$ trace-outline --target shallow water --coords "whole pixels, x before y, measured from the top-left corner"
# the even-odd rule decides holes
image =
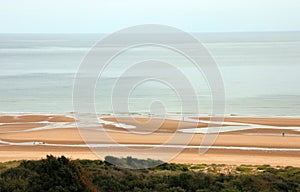
[[[209,50],[219,66],[222,74],[226,90],[226,114],[274,116],[300,116],[300,80],[299,76],[300,66],[300,32],[292,33],[248,33],[226,34],[195,34]],[[9,112],[44,112],[63,113],[73,111],[72,102],[72,91],[74,76],[79,65],[91,46],[103,36],[89,34],[75,35],[27,34],[29,35],[3,34],[0,37],[0,111]],[[149,83],[138,87],[132,94],[129,103],[130,113],[150,113],[149,104],[156,100],[164,101],[167,113],[181,113],[181,104],[176,95],[166,87],[155,83]],[[133,50],[129,56],[117,59],[100,80],[96,89],[95,105],[98,113],[125,113],[129,111],[113,111],[111,104],[110,90],[121,71],[120,65],[128,65],[133,57],[137,57],[144,49]],[[197,84],[197,95],[200,102],[199,107],[199,113],[208,114],[211,106],[210,91],[203,77],[195,72],[193,68],[179,56],[163,50],[153,48],[147,51],[147,57],[157,57],[166,61],[175,63]],[[116,105],[123,102],[123,98],[115,98]],[[167,75],[173,75],[161,69],[156,69]],[[151,66],[148,67],[144,71],[151,70]],[[186,89],[179,85],[180,89]],[[187,109],[184,113],[190,113]],[[124,77],[129,79],[134,77]]]

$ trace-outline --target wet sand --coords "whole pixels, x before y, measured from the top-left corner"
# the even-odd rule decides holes
[[[38,142],[50,144],[84,144],[81,134],[88,134],[96,137],[90,142],[101,143],[107,143],[107,141],[98,141],[96,136],[105,134],[106,133],[119,144],[160,144],[166,142],[176,134],[177,140],[170,144],[179,145],[186,145],[186,139],[191,137],[191,141],[187,143],[190,146],[199,146],[203,140],[205,134],[193,134],[177,132],[181,129],[192,128],[205,128],[209,124],[189,121],[169,120],[162,121],[158,119],[137,118],[133,119],[124,117],[116,118],[109,117],[101,119],[105,121],[117,122],[134,126],[137,128],[127,129],[110,124],[104,124],[105,133],[101,130],[95,129],[88,129],[80,134],[74,123],[74,118],[60,115],[29,115],[11,116],[7,115],[5,116],[0,116],[0,140],[6,142],[11,142],[10,144],[0,143],[0,161],[16,160],[23,159],[39,159],[48,154],[59,155],[64,155],[74,159],[78,158],[85,159],[97,159],[98,157],[86,147],[46,146],[42,144],[28,146],[16,145],[16,143],[27,142]],[[224,119],[227,123],[234,122],[253,124],[257,126],[262,125],[262,128],[249,129],[245,130],[231,131],[220,133],[213,146],[281,148],[300,149],[300,133],[296,128],[300,129],[300,119],[292,118],[273,118],[229,117]],[[236,165],[241,164],[260,164],[300,166],[300,151],[278,151],[223,149],[211,149],[203,155],[200,155],[198,149],[185,149],[171,162],[184,163],[204,163],[208,164],[213,163],[232,164]],[[108,147],[100,148],[104,153],[108,154],[112,149],[121,156],[128,156],[128,152],[116,148]],[[164,153],[156,154],[151,154],[158,159],[163,156],[168,154],[168,148]],[[136,157],[146,158],[148,154],[136,154]],[[272,126],[279,126],[275,128],[264,128],[263,125]],[[199,119],[207,121],[210,118],[202,117]],[[212,127],[217,126],[222,126],[217,123],[213,123]],[[145,134],[148,132],[155,132],[152,134]],[[281,136],[284,131],[285,136]]]
[[[219,134],[215,141],[214,146],[230,146],[253,147],[298,148],[300,149],[300,137],[265,136],[255,135],[241,135],[234,132],[233,134],[227,133]],[[0,139],[5,141],[14,142],[44,142],[54,144],[83,144],[85,143],[81,136],[79,132],[76,128],[69,128],[67,129],[56,129],[42,130],[30,132],[17,132],[2,134],[0,135]],[[149,134],[139,134],[111,132],[106,132],[112,139],[118,143],[123,144],[160,144],[165,142],[169,139],[173,137],[173,133]],[[191,138],[189,145],[200,145],[203,139],[204,135],[202,134],[195,134],[190,137],[186,136],[189,134],[177,133],[179,139],[182,138]],[[88,130],[84,133],[90,134],[90,138],[97,137],[101,132],[94,130]],[[94,143],[112,143],[107,141],[102,142],[96,139],[92,140],[88,140]],[[183,140],[176,140],[177,142],[171,144],[176,144],[178,145],[187,143]]]

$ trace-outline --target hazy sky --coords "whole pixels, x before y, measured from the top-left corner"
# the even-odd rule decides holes
[[[163,24],[177,27],[189,32],[202,32],[253,31],[300,31],[300,4],[299,0],[146,0],[51,0],[0,0],[0,33],[88,33],[112,32],[125,27],[141,24]]]

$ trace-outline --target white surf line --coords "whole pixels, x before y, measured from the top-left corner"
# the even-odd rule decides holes
[[[199,120],[199,122],[204,123],[220,124],[227,125],[233,125],[250,126],[255,126],[255,127],[259,126],[261,128],[268,128],[273,129],[271,128],[276,129],[274,128],[283,129],[300,129],[300,127],[290,126],[275,126],[262,124],[248,123],[233,122],[229,121],[219,122],[215,121]]]
[[[273,128],[274,129],[278,129],[276,128],[267,126],[263,127],[265,126],[223,126],[225,127],[220,127],[202,128],[189,128],[177,130],[180,132],[187,133],[203,133],[201,134],[210,133],[221,133],[234,131],[238,131],[254,129],[261,129],[265,128],[269,129]],[[300,131],[296,129],[300,127],[280,127],[280,129],[291,130],[299,131],[299,135],[300,133]],[[297,136],[296,134],[293,135]],[[277,135],[279,135],[278,133]]]
[[[261,125],[259,124],[243,123],[239,122],[235,122],[225,121],[221,122],[217,121],[213,121],[205,120],[197,119],[189,117],[185,117],[184,120],[185,121],[199,123],[211,124],[224,125],[232,126],[233,125],[247,126],[252,125]]]
[[[201,120],[196,119],[188,117],[187,116],[184,120],[189,122],[193,122],[198,123],[198,122],[202,123],[213,124],[219,124],[228,125],[226,126],[219,127],[201,128],[190,128],[178,130],[181,132],[190,133],[213,133],[226,132],[243,130],[256,129],[282,129],[291,130],[300,131],[300,127],[288,126],[275,126],[259,124],[243,123],[226,121],[222,122],[213,121]]]
[[[73,122],[54,122],[44,121],[41,121],[37,122],[28,122],[8,123],[0,123],[0,125],[4,125],[29,124],[46,124],[39,127],[26,129],[24,130],[13,131],[9,131],[1,132],[0,133],[17,132],[28,132],[53,129],[73,128],[77,128],[77,123]],[[99,122],[100,123],[95,124],[92,126],[88,126],[89,123],[84,124],[91,129],[97,128],[98,130],[109,131],[115,131],[117,130],[110,130],[102,128],[101,129],[101,125],[111,125],[117,127],[117,128],[132,129],[136,128],[136,126],[123,123],[108,121],[100,119]],[[117,131],[119,132],[121,132],[122,131]],[[1,131],[1,127],[0,130]]]
[[[213,133],[221,133],[233,131],[248,130],[253,128],[249,126],[224,126],[226,127],[221,127],[205,128],[189,128],[177,130],[180,132],[185,133],[201,133],[203,134],[208,133],[212,134]]]
[[[168,148],[173,148],[194,149],[217,149],[236,150],[259,151],[300,151],[300,148],[277,148],[257,147],[250,147],[230,146],[194,146],[174,145],[168,145],[148,144],[52,144],[41,142],[9,142],[1,140],[0,139],[0,144],[6,145],[17,146],[32,146],[41,145],[45,146],[66,147],[86,147],[97,148],[118,147],[147,147]]]
[[[29,146],[38,145],[45,144],[47,143],[41,142],[9,142],[1,140],[0,139],[0,144],[8,145],[21,146]]]
[[[300,131],[300,127],[289,127],[273,126],[257,124],[244,123],[225,121],[227,122],[222,122],[203,120],[187,116],[186,115],[183,119],[177,116],[178,117],[170,116],[169,114],[167,119],[174,120],[180,120],[186,122],[202,123],[213,124],[222,124],[227,126],[220,127],[216,126],[208,128],[190,128],[178,130],[179,132],[188,133],[215,133],[235,131],[243,130],[256,129],[266,128],[267,129],[284,129],[291,130]],[[17,132],[30,132],[34,131],[54,129],[67,128],[77,128],[77,123],[69,122],[58,122],[41,121],[37,122],[22,122],[14,123],[16,122],[10,123],[0,123],[1,126],[6,124],[10,125],[19,124],[47,124],[45,125],[41,125],[41,127],[27,129],[23,130],[15,131],[10,131],[0,132],[0,133]],[[136,126],[118,122],[108,121],[101,119],[100,118],[99,123],[91,125],[93,126],[88,126],[89,122],[85,123],[81,122],[90,129],[95,129],[100,131],[121,132],[123,131],[111,130],[101,128],[101,124],[107,125],[111,125],[119,128],[130,129],[135,129]],[[70,116],[68,117],[75,118]],[[67,115],[64,116],[67,117]]]
[[[254,129],[253,125],[254,126],[256,125],[260,126],[257,124],[240,123],[236,122],[221,122],[215,121],[201,120],[197,118],[188,117],[184,117],[182,121],[197,123],[215,124],[218,125],[228,125],[226,126],[221,126],[223,127],[217,126],[206,128],[190,128],[182,129],[178,130],[178,132],[187,133],[200,133],[204,134],[208,133],[212,134],[213,133],[220,133],[234,131],[245,130]]]
[[[30,128],[22,130],[9,131],[0,132],[1,133],[9,133],[26,132],[30,132],[44,130],[54,129],[69,128],[76,128],[76,127],[75,123],[69,122],[55,122],[42,121],[38,122],[30,122],[14,123],[19,125],[32,124],[43,124],[39,127],[34,128]],[[1,131],[1,127],[0,130]]]
[[[74,118],[74,114],[73,116],[72,112],[60,113],[44,113],[28,112],[0,112],[0,117],[5,116],[14,116],[18,117],[25,116],[50,116],[48,117],[56,116],[60,116]]]
[[[202,120],[192,117],[187,116],[181,117],[176,117],[172,116],[171,118],[171,116],[167,119],[174,120],[185,122],[202,123],[208,124],[225,125],[243,125],[241,126],[248,125],[254,125],[252,124],[244,123],[234,122],[230,122],[226,121],[222,122],[216,121]]]
[[[54,122],[44,121],[40,121],[38,122],[16,122],[0,123],[0,125],[7,125],[26,124],[37,124],[41,123],[47,125],[41,125],[41,127],[33,128],[28,129],[19,131],[12,131],[0,132],[0,133],[15,132],[26,132],[44,130],[52,129],[65,128],[77,128],[77,123],[69,122]],[[97,122],[97,125],[89,126],[87,127],[94,128],[100,128],[101,125],[110,125],[114,126],[118,128],[130,129],[134,129],[137,127],[136,126],[123,123],[116,122],[99,119],[99,122]],[[29,113],[23,112],[25,113],[19,112],[21,113],[7,113],[14,118],[19,119],[19,117],[21,117],[25,115],[32,115],[32,116],[36,115],[49,116],[49,117],[54,116],[60,116],[74,118],[74,117],[68,114],[37,114]],[[0,113],[1,114],[0,116],[5,116],[8,114],[6,113]],[[112,131],[111,130],[107,130],[103,128],[103,129],[100,130]]]
[[[107,125],[112,125],[119,128],[130,129],[135,129],[136,127],[136,126],[123,123],[116,122],[103,120],[104,119],[100,119],[99,122],[99,123]]]

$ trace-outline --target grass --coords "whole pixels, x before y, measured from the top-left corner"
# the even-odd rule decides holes
[[[254,171],[255,169],[252,167],[242,166],[238,166],[237,168],[236,166],[236,171],[240,172],[241,173],[249,173]]]
[[[7,170],[7,169],[14,168],[18,166],[19,166],[22,161],[10,161],[6,162],[0,162],[0,173],[1,173]]]
[[[271,167],[272,166],[268,165],[264,164],[266,165],[261,165],[257,166],[257,169],[260,170],[265,170]]]
[[[191,164],[187,165],[183,164],[168,164],[167,167],[161,166],[163,167],[173,171],[178,170],[182,171],[183,170],[188,171],[186,170],[201,171],[216,174],[222,173],[229,174],[233,174],[252,173],[256,173],[262,171],[266,171],[270,169],[271,168],[276,168],[274,169],[283,168],[279,166],[273,167],[269,165],[245,165],[243,164],[239,166],[220,164]],[[11,168],[15,168],[15,167],[19,166],[22,161],[20,160],[21,161],[16,161],[0,162],[0,173],[1,173]],[[85,160],[84,160],[80,160],[80,162],[84,165]],[[86,160],[87,162],[91,162],[87,160]],[[96,162],[98,161],[93,161]]]

